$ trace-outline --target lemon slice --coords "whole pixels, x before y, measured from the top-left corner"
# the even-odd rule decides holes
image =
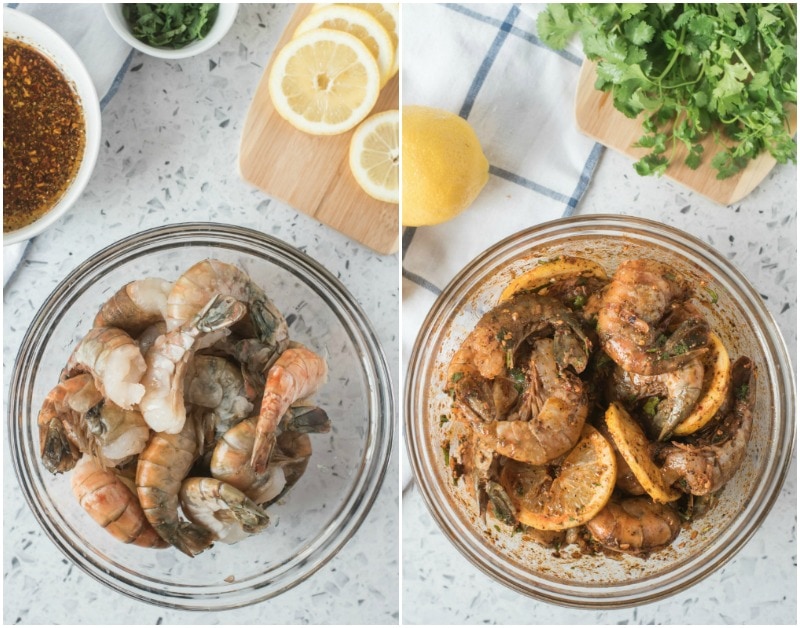
[[[388,110],[369,117],[357,127],[351,138],[349,157],[350,168],[357,182],[366,193],[375,199],[391,203],[399,203],[399,161],[400,157],[399,134],[399,110]]]
[[[314,29],[298,36],[287,43],[275,56],[268,80],[269,93],[276,111],[291,124],[300,130],[315,135],[334,135],[350,130],[365,118],[376,103],[380,89],[380,76],[377,63],[365,44],[352,34],[330,29]]]
[[[516,293],[524,291],[535,290],[558,280],[575,275],[586,277],[596,277],[604,280],[608,278],[604,268],[595,262],[581,258],[561,256],[557,258],[541,262],[536,266],[513,279],[503,291],[498,301],[502,302],[508,300]]]
[[[377,62],[381,79],[381,88],[389,80],[394,63],[395,53],[395,47],[387,31],[376,18],[365,10],[351,6],[332,4],[311,13],[300,23],[295,32],[296,36],[317,28],[326,28],[346,32],[355,36],[365,44]]]
[[[665,503],[673,501],[679,498],[681,493],[665,483],[659,469],[650,457],[649,448],[649,442],[643,430],[619,403],[613,402],[606,411],[605,418],[607,429],[619,452],[627,463],[636,478],[650,497],[656,502]]]
[[[729,355],[720,338],[712,331],[709,336],[709,350],[705,357],[705,364],[706,368],[702,393],[691,414],[674,429],[673,434],[680,436],[691,434],[706,425],[715,415],[726,398],[730,384],[731,376],[731,368]]]
[[[563,530],[581,525],[593,518],[608,502],[613,491],[617,472],[615,453],[610,443],[594,428],[587,424],[583,429],[580,440],[563,461],[557,478],[551,479],[546,466],[536,466],[510,460],[504,467],[500,476],[500,482],[516,509],[518,521],[539,530]]]
[[[393,65],[389,74],[390,78],[398,72],[399,66],[399,3],[316,3],[312,9],[312,13],[318,11],[333,4],[339,5],[356,7],[369,13],[375,17],[382,25],[389,35],[393,44],[395,52]]]

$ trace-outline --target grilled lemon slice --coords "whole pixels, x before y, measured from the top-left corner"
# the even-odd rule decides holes
[[[621,405],[613,401],[604,415],[608,431],[618,450],[631,469],[636,478],[650,497],[656,502],[665,503],[673,501],[679,498],[681,493],[664,482],[659,469],[650,457],[649,448],[649,442],[643,430]]]
[[[609,279],[603,267],[593,261],[581,258],[566,256],[560,256],[553,259],[541,262],[536,266],[513,279],[502,292],[499,301],[503,302],[509,299],[518,292],[536,290],[562,279],[576,275],[587,277],[596,277],[604,280]]]
[[[702,393],[692,412],[674,429],[673,434],[679,436],[684,436],[695,432],[707,424],[715,415],[726,398],[730,386],[731,376],[731,367],[729,355],[724,345],[718,335],[711,332],[709,338],[709,350],[705,358],[705,364],[706,368]]]

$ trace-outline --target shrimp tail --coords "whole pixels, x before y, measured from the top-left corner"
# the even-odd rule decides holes
[[[211,547],[214,537],[213,533],[205,528],[196,524],[187,522],[179,522],[165,540],[188,556],[192,557]]]
[[[69,438],[63,422],[57,418],[52,418],[44,429],[40,429],[42,461],[46,469],[53,474],[63,473],[72,469],[79,459],[81,455],[78,449]]]
[[[283,430],[303,433],[328,433],[331,428],[331,422],[326,412],[322,408],[313,406],[296,406],[290,408],[281,421],[281,426]]]
[[[263,421],[259,417],[251,460],[251,465],[256,474],[263,474],[266,470],[273,451],[276,439],[274,433],[265,433],[261,426]]]

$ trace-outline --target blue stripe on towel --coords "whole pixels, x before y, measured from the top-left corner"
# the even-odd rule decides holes
[[[596,166],[600,158],[604,151],[604,146],[599,143],[595,143],[580,175],[578,183],[568,203],[562,216],[567,217],[573,215],[578,203],[582,197],[587,187]]]
[[[100,109],[103,110],[116,93],[124,78],[127,72],[134,54],[134,49],[132,49],[122,66],[115,76],[110,87],[105,95],[100,102]]]
[[[423,277],[409,271],[404,268],[402,271],[402,276],[406,279],[421,287],[438,296],[443,291]]]
[[[476,98],[496,58],[499,51],[506,39],[511,28],[512,24],[519,14],[519,6],[513,5],[501,26],[487,54],[481,64],[476,75],[473,80],[459,114],[462,118],[467,119],[474,104]]]
[[[494,175],[519,185],[560,202],[568,203],[572,200],[565,195],[517,174],[508,171],[498,167],[490,165],[489,172]]]

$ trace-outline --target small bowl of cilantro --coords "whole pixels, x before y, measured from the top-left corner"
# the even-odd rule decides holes
[[[187,58],[207,51],[219,42],[233,25],[238,9],[238,4],[226,3],[164,3],[158,4],[136,3],[104,3],[105,14],[115,31],[134,48],[152,56],[167,59],[178,59]]]

